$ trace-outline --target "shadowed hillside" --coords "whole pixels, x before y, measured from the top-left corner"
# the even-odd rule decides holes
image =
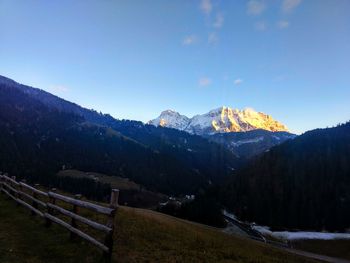
[[[286,227],[291,228],[339,230],[343,231],[350,226],[350,130],[350,122],[333,128],[313,130],[273,148],[268,152],[250,162],[229,181],[222,189],[222,200],[224,204],[235,212],[239,217],[265,225],[282,228]]]
[[[172,129],[160,128],[134,121],[120,121],[61,99],[46,92],[19,84],[1,76],[0,81],[0,99],[1,155],[0,168],[18,175],[30,175],[51,174],[59,171],[62,167],[79,169],[85,171],[94,171],[129,178],[140,184],[144,185],[151,190],[172,194],[185,193],[193,193],[208,186],[211,181],[218,182],[231,173],[233,168],[240,164],[240,160],[224,148],[201,137],[192,135]]]

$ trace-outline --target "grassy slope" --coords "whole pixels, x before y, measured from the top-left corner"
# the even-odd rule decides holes
[[[113,258],[115,262],[314,262],[268,247],[263,244],[227,235],[215,229],[177,219],[161,214],[146,210],[121,207],[117,215],[117,224],[116,239]],[[46,229],[42,220],[29,216],[30,212],[21,207],[16,207],[15,202],[8,200],[0,194],[0,262],[4,263],[9,262],[28,262],[32,263],[45,262],[101,262],[101,253],[91,246],[81,241],[70,242],[68,232],[57,226]]]
[[[22,207],[17,207],[15,202],[11,200],[7,200],[3,193],[0,196],[0,263],[22,262],[31,263],[45,262],[60,263],[67,263],[80,262],[80,256],[86,262],[99,262],[95,260],[100,257],[99,254],[101,253],[89,245],[79,242],[69,242],[69,234],[60,227],[54,225],[46,230],[43,219],[31,216],[29,211]]]
[[[122,207],[118,213],[117,222],[119,226],[117,230],[117,243],[115,257],[118,258],[118,262],[314,262],[282,252],[281,251],[250,240],[234,237],[220,232],[216,229],[178,219],[151,211],[147,210]]]

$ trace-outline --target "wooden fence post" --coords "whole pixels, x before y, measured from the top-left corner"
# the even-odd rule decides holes
[[[12,186],[12,188],[18,190],[16,184],[11,181],[10,182],[10,186]],[[18,192],[14,192],[12,193],[14,197],[18,199],[19,197],[19,196]],[[11,176],[11,179],[15,181],[16,181],[16,176]],[[20,205],[17,201],[16,204],[16,206],[19,206]]]
[[[32,200],[32,206],[36,209],[38,209],[38,203],[34,200]],[[33,191],[32,192],[33,199],[34,198],[36,199],[37,197],[37,193]],[[40,185],[38,184],[33,185],[36,187],[34,188],[38,188]],[[36,215],[36,214],[33,210],[31,213],[32,215]]]
[[[110,262],[112,257],[113,243],[113,237],[115,226],[115,216],[118,205],[119,194],[119,190],[117,189],[112,189],[111,194],[110,205],[109,205],[113,210],[113,212],[109,215],[107,223],[107,226],[111,228],[112,229],[106,236],[104,244],[109,248],[108,252],[105,252],[105,258],[107,262]]]
[[[24,192],[23,186],[20,184],[19,185],[19,190],[22,192]],[[23,179],[19,182],[26,183],[26,179]],[[20,198],[20,197],[21,196],[17,197]],[[23,201],[23,198],[22,199]]]
[[[52,198],[51,203],[54,205],[56,205],[56,199],[54,198]],[[52,188],[51,191],[55,193],[56,193],[57,189],[56,188]],[[55,210],[51,210],[51,214],[54,215],[56,214],[56,211]]]
[[[23,192],[23,189],[21,184],[18,185],[18,190],[21,192]],[[18,198],[19,199],[24,199],[20,197],[22,196],[21,195],[19,193]],[[19,181],[21,182],[24,180]]]
[[[9,184],[10,184],[8,181],[8,179],[4,177],[4,183]],[[7,192],[11,194],[12,193],[10,189],[7,189],[7,187],[5,187],[5,190],[9,191]],[[3,175],[8,177],[9,176],[8,173],[6,173]],[[10,200],[11,199],[7,194],[7,199]]]
[[[75,228],[78,228],[76,221],[72,216],[71,221],[71,226]],[[76,214],[78,214],[79,207],[78,209],[78,207],[75,203],[73,206],[72,212]],[[70,239],[73,240],[77,237],[76,236],[73,232],[70,232]],[[82,196],[81,194],[76,194],[74,198],[78,200],[80,200]]]
[[[49,196],[49,203],[55,204],[56,202],[54,197]],[[53,215],[53,209],[48,206],[47,207],[47,213],[51,215]],[[50,219],[46,218],[46,227],[50,227],[52,223]],[[56,192],[56,188],[52,188],[51,190],[52,192]]]
[[[2,172],[0,172],[0,193],[2,193],[3,185],[3,181]]]

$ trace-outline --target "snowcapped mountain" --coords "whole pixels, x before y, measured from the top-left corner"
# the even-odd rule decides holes
[[[274,132],[281,131],[288,131],[287,127],[281,123],[275,120],[269,115],[254,110],[250,108],[242,110],[234,109],[225,106],[212,110],[205,114],[199,115],[189,118],[172,110],[163,111],[159,117],[148,122],[153,125],[178,129],[194,134],[203,135],[207,135],[219,133],[250,131],[252,130],[261,129]]]
[[[172,110],[166,110],[161,113],[159,117],[153,120],[149,121],[149,124],[151,124],[155,126],[159,126],[177,129],[180,130],[185,130],[188,125],[190,121],[191,120],[187,117],[183,115],[181,115],[177,112]]]

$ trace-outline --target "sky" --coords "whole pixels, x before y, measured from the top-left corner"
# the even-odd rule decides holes
[[[22,83],[43,89],[85,107],[108,113],[117,118],[141,120],[145,122],[158,116],[162,110],[172,109],[190,117],[224,105],[241,109],[248,107],[268,114],[287,125],[291,131],[299,134],[310,129],[328,127],[350,120],[350,0],[239,0],[235,1],[213,0],[142,0],[115,1],[107,0],[61,1],[0,0],[0,74]]]

